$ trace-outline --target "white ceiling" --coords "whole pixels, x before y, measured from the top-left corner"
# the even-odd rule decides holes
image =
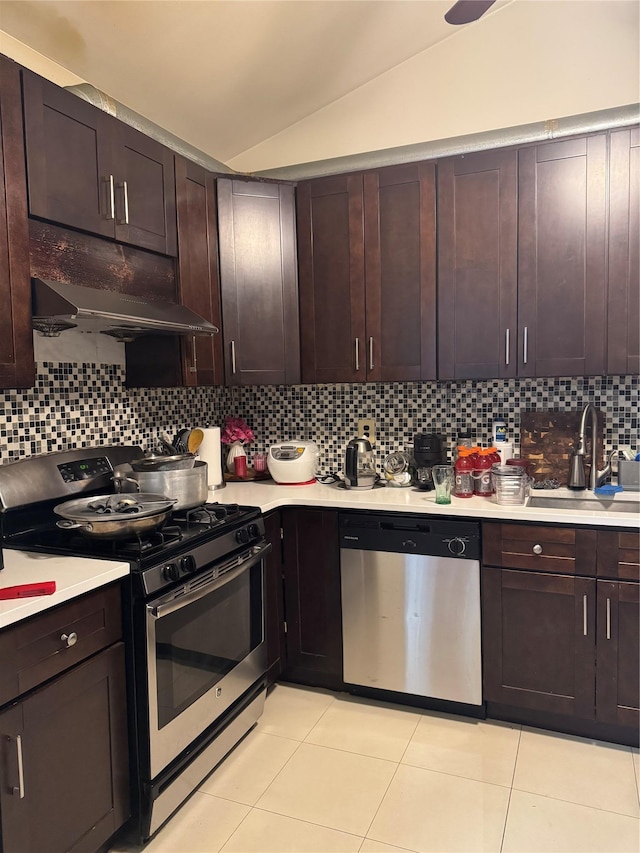
[[[503,14],[514,4],[546,3],[551,14],[553,0],[499,0],[479,22],[463,27],[450,27],[442,17],[454,0],[0,0],[0,29],[142,115],[225,164],[274,137],[426,51],[443,51],[443,43],[469,37],[469,27],[487,27],[490,19],[508,21]],[[615,3],[610,0],[591,0],[612,7],[637,7],[638,2]],[[516,26],[510,36],[516,44],[524,35]],[[486,59],[499,64],[500,54]]]

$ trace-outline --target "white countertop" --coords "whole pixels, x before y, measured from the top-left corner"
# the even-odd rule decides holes
[[[78,557],[54,556],[3,549],[4,569],[0,571],[0,588],[56,580],[56,592],[51,595],[5,600],[0,600],[0,629],[112,582],[129,574],[129,563]]]
[[[538,507],[498,505],[493,498],[474,497],[468,498],[452,498],[451,505],[443,506],[435,504],[435,491],[426,492],[411,488],[384,487],[361,491],[346,490],[335,485],[314,484],[297,486],[277,485],[271,479],[262,481],[228,482],[224,488],[210,492],[209,500],[225,503],[236,503],[260,507],[264,513],[284,506],[313,506],[330,508],[420,513],[467,518],[477,518],[490,520],[534,522],[634,528],[640,527],[640,517],[634,512],[616,512],[612,509],[602,510],[592,492],[580,492],[580,498],[594,501],[594,510],[546,509]],[[565,489],[534,491],[534,495],[550,497],[566,496],[569,504],[572,493]],[[628,492],[614,496],[613,503],[640,499],[640,494]]]
[[[228,483],[225,488],[210,492],[209,500],[255,506],[266,512],[286,506],[306,506],[310,507],[420,513],[453,517],[580,525],[640,528],[640,519],[636,513],[604,511],[598,506],[593,511],[536,508],[525,506],[500,506],[492,499],[477,497],[466,499],[452,497],[451,506],[435,505],[435,492],[425,492],[412,488],[385,487],[362,491],[345,490],[334,485],[281,486],[271,480]],[[55,580],[58,588],[53,595],[0,601],[0,629],[123,577],[129,574],[129,563],[89,558],[45,555],[5,549],[3,553],[5,568],[0,573],[0,588],[29,583]],[[565,489],[534,493],[557,497],[571,494]],[[596,500],[591,492],[582,492],[580,498]],[[627,493],[623,499],[638,499],[638,493]],[[615,495],[614,502],[620,502],[622,495]]]

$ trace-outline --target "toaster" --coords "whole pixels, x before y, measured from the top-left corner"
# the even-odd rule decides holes
[[[308,440],[298,440],[278,443],[271,446],[268,453],[267,462],[269,473],[276,483],[286,485],[303,485],[315,482],[319,453],[319,449],[315,442]]]

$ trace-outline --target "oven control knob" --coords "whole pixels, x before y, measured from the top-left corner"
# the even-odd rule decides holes
[[[244,544],[248,543],[250,538],[248,529],[244,528],[240,528],[235,535],[236,541],[240,544]]]
[[[180,571],[184,574],[193,573],[196,569],[196,564],[195,559],[193,555],[186,555],[181,558],[179,563],[180,567]]]
[[[260,534],[260,530],[258,525],[254,523],[248,526],[250,527],[248,528],[251,539],[255,539],[259,538]]]
[[[174,563],[169,563],[163,567],[162,571],[162,575],[165,580],[170,581],[176,581],[179,577],[179,571],[178,566]]]

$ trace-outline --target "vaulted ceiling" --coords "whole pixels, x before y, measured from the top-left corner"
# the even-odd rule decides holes
[[[377,81],[385,81],[393,71],[429,52],[443,57],[470,38],[478,44],[499,25],[502,42],[516,53],[529,36],[521,14],[513,14],[513,7],[545,6],[550,34],[556,27],[555,10],[573,5],[579,19],[582,2],[559,0],[498,0],[479,22],[458,28],[448,25],[443,16],[454,0],[73,0],[0,0],[0,29],[147,118],[224,163],[241,162],[248,172],[251,160],[246,154],[293,128],[301,127],[312,117]],[[638,3],[634,0],[592,0],[585,5],[607,7],[613,30],[606,38],[630,29],[637,39]],[[491,49],[481,61],[495,65],[495,74],[507,79],[514,67],[505,66],[503,53]],[[471,81],[477,70],[472,61],[465,71]],[[354,150],[362,150],[362,142],[353,141]],[[342,147],[350,154],[348,139]],[[571,31],[562,36],[571,41]],[[431,80],[434,87],[444,82]]]

